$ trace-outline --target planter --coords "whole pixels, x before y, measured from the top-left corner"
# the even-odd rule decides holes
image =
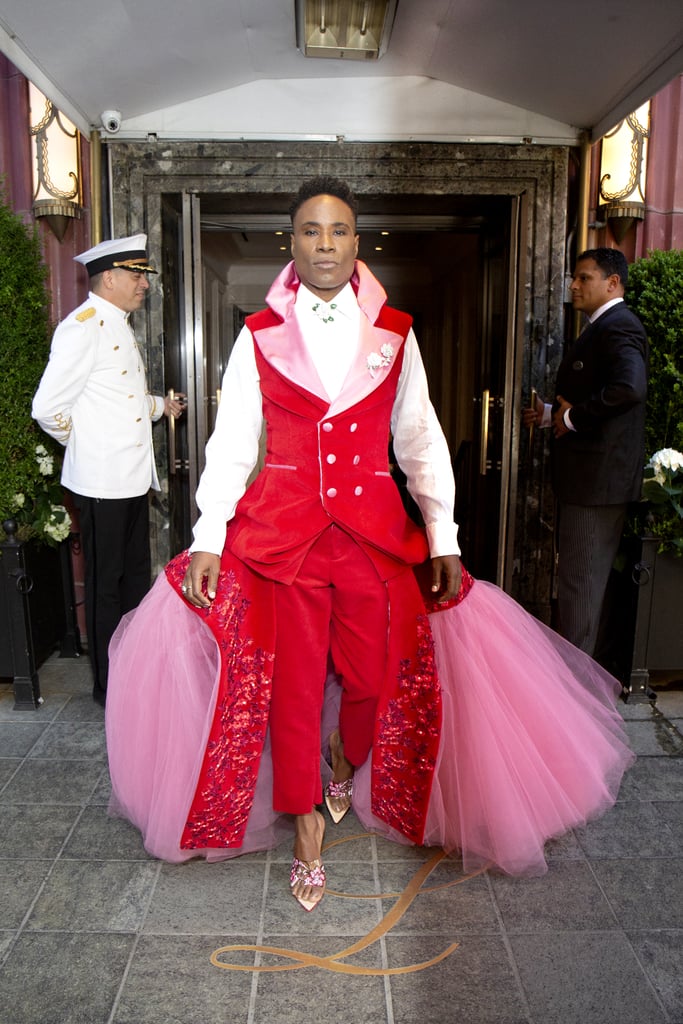
[[[597,658],[618,676],[627,689],[629,697],[635,700],[655,700],[656,695],[649,685],[651,672],[683,673],[683,559],[670,552],[658,553],[659,538],[647,537],[628,537],[621,546],[619,572],[613,572],[608,594],[609,608],[609,632],[614,639],[610,658]]]
[[[659,540],[654,538],[640,538],[640,556],[632,569],[632,580],[636,589],[634,638],[630,682],[631,690],[637,692],[648,688],[650,671],[680,671],[683,678],[683,630],[681,608],[683,601],[683,559],[670,552],[658,553]]]
[[[17,525],[13,519],[2,523],[7,538],[0,545],[0,678],[12,678],[16,708],[36,708],[41,703],[38,668],[55,649],[60,648],[60,657],[77,657],[81,654],[80,637],[76,620],[70,545],[68,540],[55,548],[33,542],[19,542],[15,535]]]

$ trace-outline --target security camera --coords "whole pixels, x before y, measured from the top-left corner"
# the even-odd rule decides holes
[[[121,127],[122,116],[120,111],[114,110],[107,110],[101,113],[101,121],[104,128],[108,133],[113,134],[118,133]]]

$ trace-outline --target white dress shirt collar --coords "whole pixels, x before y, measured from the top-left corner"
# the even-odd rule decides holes
[[[590,315],[589,319],[589,323],[593,323],[606,311],[613,306],[624,301],[623,297],[618,297],[610,300],[601,306]]]

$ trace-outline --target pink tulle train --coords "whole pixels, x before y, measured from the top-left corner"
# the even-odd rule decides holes
[[[443,699],[442,737],[425,832],[425,844],[461,852],[465,871],[487,865],[514,875],[533,875],[545,872],[544,842],[603,814],[615,802],[622,776],[633,760],[615,704],[620,685],[588,657],[541,624],[496,586],[478,580],[461,604],[430,616]],[[162,574],[141,606],[123,620],[111,644],[106,730],[113,791],[111,811],[130,820],[141,832],[148,852],[173,863],[199,855],[215,860],[273,847],[293,832],[291,819],[271,811],[272,767],[267,743],[245,841],[240,849],[180,850],[179,840],[196,785],[215,704],[219,654],[212,634],[178,597]],[[362,826],[399,842],[408,841],[375,817],[370,810],[370,761],[356,771],[353,806]],[[323,737],[335,727],[340,688],[332,676],[326,687]]]

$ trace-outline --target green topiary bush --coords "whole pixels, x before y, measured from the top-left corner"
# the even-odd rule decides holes
[[[54,544],[68,535],[70,520],[62,503],[63,495],[59,480],[62,448],[44,433],[31,418],[31,403],[48,359],[52,332],[49,317],[49,297],[46,286],[47,270],[43,264],[37,232],[29,230],[23,222],[8,206],[4,195],[0,191],[0,394],[0,522],[12,517],[20,523],[19,538],[24,540],[34,537],[45,543]]]
[[[646,455],[649,460],[658,450],[670,448],[683,453],[683,251],[675,250],[668,251],[652,250],[648,256],[638,260],[629,268],[629,281],[626,296],[627,303],[642,321],[650,341],[650,355],[646,425]]]

